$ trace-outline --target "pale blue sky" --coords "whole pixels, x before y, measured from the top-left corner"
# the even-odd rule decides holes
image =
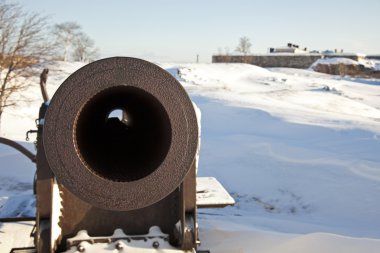
[[[345,52],[380,53],[380,0],[319,0],[315,1],[279,0],[229,0],[190,0],[186,1],[178,0],[155,1],[143,0],[138,1],[118,0],[19,0],[25,9],[40,12],[51,17],[52,22],[57,23],[68,21],[76,21],[82,25],[84,31],[94,39],[102,57],[117,56],[129,56],[138,57],[153,61],[172,62],[194,62],[198,53],[202,62],[210,62],[213,53],[217,53],[219,47],[224,51],[227,47],[231,53],[236,47],[241,36],[249,37],[253,45],[251,49],[252,53],[266,53],[269,47],[283,46],[288,42],[293,42],[301,46],[319,50],[332,49],[344,49]]]

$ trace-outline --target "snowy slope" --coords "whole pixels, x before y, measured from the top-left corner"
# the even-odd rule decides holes
[[[182,65],[162,64],[162,66],[179,79],[202,111],[202,143],[199,170],[200,176],[216,176],[233,195],[237,203],[235,207],[218,210],[199,209],[202,248],[218,252],[378,252],[380,246],[380,205],[378,198],[380,192],[380,81],[338,77],[298,69],[266,69],[244,64],[186,64]],[[0,207],[0,215],[24,215],[32,213],[33,199],[31,195],[31,185],[34,165],[12,150],[0,145]],[[28,108],[18,108],[5,115],[2,130],[4,135],[20,140],[24,138],[24,132],[34,127],[40,101],[38,79],[34,79],[29,94],[33,101]],[[81,64],[53,63],[48,81],[49,89],[52,93],[71,72],[80,67]]]
[[[356,80],[350,81],[336,77],[306,70],[292,69],[266,69],[255,66],[243,64],[205,64],[193,65],[189,64],[178,69],[189,91],[193,91],[198,94],[227,101],[234,105],[264,110],[292,122],[338,128],[353,128],[357,127],[380,131],[380,100],[378,100],[380,80]]]

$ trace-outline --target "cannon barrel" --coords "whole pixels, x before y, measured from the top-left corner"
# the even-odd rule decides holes
[[[118,211],[128,211],[143,208],[158,202],[174,191],[183,181],[194,162],[198,144],[198,128],[193,105],[186,92],[179,82],[163,69],[151,63],[139,59],[124,57],[115,57],[97,61],[87,65],[77,71],[64,81],[55,94],[50,103],[45,116],[43,132],[43,143],[47,161],[58,182],[81,200],[102,209]],[[118,111],[121,115],[114,115]]]

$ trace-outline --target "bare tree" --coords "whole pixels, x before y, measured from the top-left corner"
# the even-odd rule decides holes
[[[78,23],[74,22],[63,22],[65,23],[56,24],[54,27],[53,32],[56,36],[57,44],[59,44],[63,45],[63,55],[62,60],[67,62],[69,53],[70,48],[73,44],[75,37],[80,33],[81,27]]]
[[[95,43],[94,42],[89,36],[84,33],[79,33],[74,40],[74,46],[73,57],[75,61],[88,62],[90,62],[94,60],[98,57],[98,50],[94,47]]]
[[[250,53],[250,49],[252,45],[249,38],[247,37],[241,37],[239,41],[239,43],[236,49],[235,50],[235,51],[243,53],[245,55],[246,55]]]
[[[27,87],[20,77],[26,77],[32,75],[31,66],[39,62],[41,58],[51,54],[51,45],[47,39],[46,31],[48,31],[46,18],[36,14],[25,13],[18,3],[9,3],[4,0],[0,0],[0,123],[4,110],[10,107],[17,105],[20,101],[20,97],[14,96]]]

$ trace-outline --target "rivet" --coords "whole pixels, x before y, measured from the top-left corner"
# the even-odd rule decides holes
[[[119,251],[123,249],[124,247],[122,243],[121,242],[117,242],[115,246],[118,251],[119,249]]]
[[[154,249],[155,247],[155,249],[159,248],[160,245],[158,241],[154,241],[152,245]]]
[[[78,244],[77,249],[79,252],[84,252],[85,250],[84,246],[80,245],[79,246]]]

